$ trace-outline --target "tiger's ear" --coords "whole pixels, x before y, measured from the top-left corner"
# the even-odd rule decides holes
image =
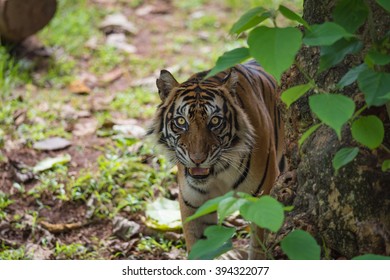
[[[236,88],[238,80],[238,76],[237,73],[234,68],[231,68],[229,71],[229,72],[222,81],[223,84],[229,91],[230,92],[234,94],[236,92]]]
[[[167,97],[173,88],[179,85],[179,84],[170,72],[166,70],[161,70],[160,75],[160,76],[156,81],[156,83],[161,100],[164,101]]]

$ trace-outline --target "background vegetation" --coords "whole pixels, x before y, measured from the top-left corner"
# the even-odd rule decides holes
[[[160,198],[176,199],[177,189],[174,177],[176,171],[142,135],[159,101],[154,84],[160,69],[169,68],[181,82],[194,72],[211,68],[220,54],[239,45],[246,39],[227,35],[230,27],[243,12],[257,5],[276,8],[282,1],[210,1],[206,0],[188,1],[59,0],[57,14],[48,26],[23,46],[0,46],[0,259],[107,259],[130,258],[138,259],[185,258],[185,246],[178,227],[166,222],[155,223],[147,214],[169,208]],[[107,16],[120,13],[136,26],[132,32],[101,27]],[[45,150],[38,149],[36,144],[53,137],[61,137],[69,141],[71,145],[59,150],[50,150],[44,142]],[[113,34],[124,34],[125,40],[115,46],[109,38]],[[291,8],[300,11],[301,1],[286,1]],[[248,230],[246,224],[242,222],[238,236],[245,238]],[[288,25],[288,21],[280,18],[280,25]]]

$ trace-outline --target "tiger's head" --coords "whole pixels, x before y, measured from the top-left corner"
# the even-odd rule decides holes
[[[217,174],[228,167],[237,165],[243,153],[249,153],[252,147],[253,139],[253,129],[236,93],[238,80],[237,73],[233,70],[204,80],[207,71],[193,75],[190,79],[180,85],[169,71],[162,70],[156,82],[162,103],[158,107],[150,133],[156,136],[159,144],[166,148],[167,154],[172,162],[182,164],[185,168],[185,175],[193,180],[206,180],[211,175]]]

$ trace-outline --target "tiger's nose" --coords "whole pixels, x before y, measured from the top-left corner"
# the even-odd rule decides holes
[[[207,158],[207,154],[205,153],[194,153],[189,155],[190,159],[197,165],[199,165],[203,163],[206,159]]]

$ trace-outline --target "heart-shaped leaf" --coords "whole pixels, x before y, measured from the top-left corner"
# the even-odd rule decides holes
[[[193,246],[189,255],[189,259],[192,260],[201,259],[205,260],[212,259],[218,256],[231,249],[232,245],[231,238],[235,232],[235,228],[229,228],[222,226],[210,226],[206,228],[204,234],[207,239],[202,239],[197,241]]]
[[[282,73],[290,67],[301,45],[302,35],[298,29],[292,27],[280,28],[271,28],[264,26],[258,26],[249,33],[248,42],[250,54],[252,56],[262,65],[267,72],[274,76],[275,79],[279,82]]]
[[[355,105],[354,101],[350,98],[340,94],[317,94],[319,95],[314,95],[309,98],[309,104],[311,109],[323,123],[334,129],[340,140],[341,138],[341,129],[344,124],[351,118],[353,114],[355,109]]]
[[[282,225],[284,220],[284,216],[283,205],[275,199],[269,196],[262,196],[255,202],[248,202],[243,205],[240,210],[241,215],[247,220],[253,222],[260,227],[268,229],[274,232],[278,231]]]
[[[321,249],[314,238],[307,232],[302,230],[294,230],[287,235],[281,242],[281,248],[287,255],[291,260],[320,260]]]
[[[359,0],[338,0],[335,7],[333,11],[333,15],[334,21],[343,27],[349,32],[353,33],[365,22],[368,15],[369,11],[368,7],[365,1]]]
[[[384,126],[381,120],[376,116],[373,115],[369,116],[363,116],[353,122],[351,129],[352,131],[352,135],[355,140],[371,149],[378,148],[381,144],[384,138]]]

